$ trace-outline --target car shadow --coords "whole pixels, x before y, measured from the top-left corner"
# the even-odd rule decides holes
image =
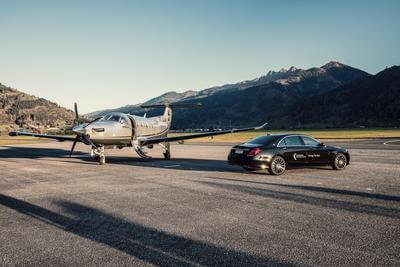
[[[127,220],[94,208],[74,202],[62,200],[53,201],[66,215],[60,214],[25,201],[1,194],[0,195],[0,204],[27,216],[29,216],[67,232],[107,246],[115,249],[153,265],[164,266],[188,266],[201,265],[224,266],[243,266],[266,265],[289,265],[288,263],[266,257],[256,256],[249,253],[222,247],[209,243],[170,233]]]
[[[205,181],[192,181],[194,182],[213,187],[254,195],[269,198],[289,201],[316,206],[348,211],[353,212],[368,214],[393,218],[400,218],[400,209],[390,208],[367,204],[324,198],[289,192],[277,191],[269,189],[259,188],[236,184],[230,184]]]
[[[239,179],[235,179],[216,177],[206,177],[208,178],[216,180],[239,182],[255,184],[268,185],[281,187],[293,189],[298,189],[308,191],[328,193],[333,194],[353,196],[368,198],[380,200],[395,201],[400,202],[400,197],[398,196],[386,195],[374,193],[370,193],[341,189],[329,188],[316,186],[298,185],[284,184],[265,182],[251,181]]]

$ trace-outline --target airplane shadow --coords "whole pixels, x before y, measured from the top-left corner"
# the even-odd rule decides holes
[[[62,209],[68,216],[54,212],[28,202],[0,194],[0,204],[27,216],[29,216],[67,232],[110,247],[151,264],[162,266],[192,266],[196,265],[229,266],[279,265],[294,265],[288,263],[266,257],[252,255],[246,252],[239,251],[192,239],[163,231],[117,217],[100,210],[74,202],[62,200],[52,202]]]
[[[11,146],[4,146],[6,147],[1,147],[0,152],[0,158],[22,158],[35,159],[47,157],[56,158],[68,158],[70,152],[69,150],[53,148],[41,148],[33,147]],[[78,151],[74,151],[74,155],[82,156],[83,155],[87,155],[87,153],[80,152]]]
[[[132,150],[132,157],[128,156],[106,156],[106,164],[117,164],[131,166],[148,167],[164,169],[165,168],[180,170],[203,171],[235,172],[245,172],[241,167],[228,165],[226,161],[222,160],[200,159],[178,158],[173,158],[170,160],[165,160],[161,158],[143,159],[136,156]],[[53,148],[45,148],[14,146],[9,146],[7,147],[3,147],[0,151],[0,159],[15,158],[40,159],[41,158],[54,158],[64,162],[75,164],[89,164],[98,165],[98,161],[93,159],[86,153],[78,151],[74,151],[72,158],[75,159],[79,159],[79,161],[75,161],[69,160],[69,150]]]
[[[245,171],[242,167],[235,165],[229,165],[226,160],[203,159],[189,158],[173,158],[170,160],[165,160],[162,158],[157,158],[145,159],[138,157],[132,151],[132,156],[124,156],[106,155],[106,164],[118,164],[130,166],[149,167],[153,168],[182,170],[195,171],[207,171],[230,172],[248,174],[264,174],[267,172],[262,170],[254,172]],[[76,161],[68,160],[70,151],[69,150],[53,148],[45,148],[13,146],[2,147],[0,151],[0,159],[5,158],[26,158],[37,159],[47,157],[45,158],[66,159],[60,161],[75,164],[90,164],[97,165],[98,161],[92,158],[86,153],[78,151],[74,151],[72,157],[81,161]],[[312,166],[308,167],[294,166],[290,166],[287,171],[295,169],[327,169],[331,170],[331,167],[321,166]]]

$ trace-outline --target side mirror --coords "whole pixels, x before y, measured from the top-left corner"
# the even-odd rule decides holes
[[[322,141],[319,145],[319,146],[324,147],[325,147],[325,145]]]

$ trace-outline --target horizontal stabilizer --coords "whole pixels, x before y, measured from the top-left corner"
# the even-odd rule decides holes
[[[165,107],[176,108],[196,108],[201,106],[201,104],[199,103],[192,103],[180,102],[177,102],[173,103],[156,104],[152,105],[141,105],[141,108],[161,108]]]

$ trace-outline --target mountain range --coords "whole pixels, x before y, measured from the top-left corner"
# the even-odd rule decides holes
[[[331,61],[323,66],[311,68],[306,70],[292,67],[287,70],[283,69],[279,71],[270,71],[266,74],[256,79],[204,89],[199,91],[188,91],[181,93],[169,92],[145,102],[146,105],[151,104],[180,101],[185,102],[198,102],[202,104],[202,109],[179,109],[174,112],[173,128],[177,129],[192,128],[223,128],[255,125],[269,120],[271,126],[275,128],[320,127],[333,127],[358,126],[357,123],[346,122],[346,124],[334,123],[327,120],[320,121],[321,117],[314,121],[308,120],[304,117],[297,116],[301,110],[301,103],[311,98],[333,92],[348,84],[355,86],[357,82],[372,76],[366,72],[335,61]],[[161,110],[145,110],[140,108],[140,104],[102,111],[89,114],[90,117],[100,116],[111,111],[123,112],[142,116],[145,112],[149,116],[159,114]],[[307,110],[314,110],[319,107],[311,106]],[[375,121],[370,123],[365,125],[375,125]],[[356,121],[360,123],[364,120],[356,120]],[[294,108],[298,111],[293,113]]]
[[[213,87],[198,91],[190,90],[182,93],[174,92],[168,92],[143,103],[130,105],[119,108],[97,111],[85,115],[90,118],[98,117],[110,112],[121,112],[139,115],[153,116],[164,112],[159,109],[140,109],[141,104],[155,104],[181,101],[190,103],[197,102],[202,104],[202,108],[190,109],[177,109],[174,113],[172,129],[224,128],[256,125],[268,121],[273,128],[298,128],[355,127],[400,126],[400,67],[396,66],[386,69],[375,75],[371,75],[366,72],[335,61],[331,61],[323,66],[306,69],[291,67],[287,70],[271,71],[258,78],[237,83]],[[40,125],[61,126],[71,123],[74,118],[74,113],[70,110],[63,108],[52,102],[26,94],[10,87],[0,84],[0,124],[19,124],[24,121]]]
[[[372,76],[368,76],[348,83],[324,94],[311,97],[295,103],[286,113],[286,119],[290,122],[301,122],[304,126],[311,127],[318,127],[318,125],[329,127],[343,127],[343,125],[350,127],[367,126],[383,127],[400,125],[400,66],[394,66],[384,70],[377,74]]]

